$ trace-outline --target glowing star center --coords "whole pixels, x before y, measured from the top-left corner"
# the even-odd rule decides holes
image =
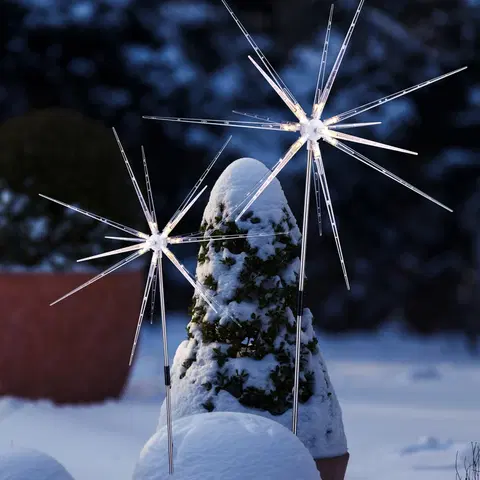
[[[313,118],[301,123],[300,131],[302,136],[306,136],[309,141],[317,141],[324,137],[327,133],[328,129],[321,120]]]
[[[147,246],[153,251],[156,252],[161,252],[163,248],[167,246],[167,238],[166,236],[159,233],[150,236],[146,242]]]

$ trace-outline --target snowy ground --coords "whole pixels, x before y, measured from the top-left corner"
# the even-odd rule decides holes
[[[321,346],[343,408],[351,458],[347,480],[455,480],[454,464],[456,452],[475,440],[480,440],[480,360],[472,360],[464,350],[462,341],[458,338],[440,337],[428,340],[407,337],[391,329],[376,335],[352,336],[340,339],[321,336]],[[124,400],[91,407],[57,408],[46,402],[31,403],[13,399],[0,399],[0,453],[11,446],[36,448],[53,456],[61,462],[77,480],[131,479],[134,466],[142,447],[155,431],[162,394],[161,340],[158,329],[144,327],[139,359],[134,368]],[[171,354],[185,335],[185,320],[170,315],[169,332]]]

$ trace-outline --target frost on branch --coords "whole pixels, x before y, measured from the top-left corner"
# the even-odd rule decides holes
[[[213,189],[202,220],[201,229],[205,237],[248,232],[251,238],[202,243],[198,253],[197,278],[208,288],[225,310],[218,314],[196,294],[193,299],[190,322],[187,327],[188,337],[177,349],[172,368],[172,398],[174,419],[197,413],[228,411],[255,413],[277,421],[291,429],[292,415],[296,326],[295,322],[299,261],[300,233],[279,182],[275,180],[258,199],[237,224],[230,220],[230,214],[268,169],[256,160],[245,158],[232,163],[223,173]],[[305,309],[302,330],[299,436],[316,458],[340,455],[347,451],[340,408],[319,349],[309,309]],[[165,424],[165,406],[162,406],[160,428]],[[255,237],[267,234],[272,236]]]

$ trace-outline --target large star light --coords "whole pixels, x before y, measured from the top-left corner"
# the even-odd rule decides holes
[[[323,113],[365,0],[360,1],[329,76],[325,82],[326,63],[333,17],[333,4],[330,11],[311,115],[307,115],[228,4],[226,0],[221,0],[262,62],[264,69],[251,56],[247,57],[298,120],[294,122],[276,122],[268,118],[249,114],[241,114],[261,121],[236,121],[211,119],[146,116],[143,118],[166,121],[289,132],[296,133],[298,137],[285,154],[265,177],[259,181],[234,210],[237,221],[305,144],[307,148],[307,160],[299,280],[299,295],[297,317],[296,351],[293,404],[293,433],[297,433],[298,416],[301,331],[303,311],[303,299],[309,207],[312,171],[313,172],[317,204],[317,213],[320,229],[321,225],[320,190],[324,198],[346,286],[350,289],[347,272],[320,148],[320,141],[327,143],[447,210],[451,209],[363,155],[344,142],[361,144],[413,155],[418,153],[341,132],[341,130],[357,128],[375,124],[379,122],[357,123],[339,123],[455,74],[467,68],[463,67],[355,108],[326,119],[322,118]]]
[[[298,122],[276,122],[261,116],[235,112],[261,120],[256,122],[250,121],[198,119],[171,117],[143,116],[148,119],[177,122],[290,132],[300,135],[266,177],[261,180],[248,194],[241,205],[243,207],[237,216],[238,220],[268,186],[271,182],[305,144],[315,164],[316,176],[324,196],[330,221],[336,244],[345,281],[348,289],[349,283],[322,158],[319,141],[324,141],[449,211],[453,211],[443,204],[364,156],[343,142],[357,143],[417,156],[418,153],[345,133],[338,130],[374,125],[381,122],[345,123],[340,122],[408,94],[466,69],[468,67],[463,67],[387,96],[326,119],[322,119],[323,112],[365,0],[361,0],[359,4],[330,74],[324,87],[326,63],[333,17],[333,4],[331,8],[311,116],[307,115],[233,11],[225,0],[221,0],[249,42],[265,67],[265,71],[251,56],[247,57],[273,89],[297,118]]]

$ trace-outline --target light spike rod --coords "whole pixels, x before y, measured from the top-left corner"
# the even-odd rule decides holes
[[[187,236],[169,237],[169,244],[191,243],[206,242],[211,240],[220,241],[225,241],[239,239],[246,239],[268,237],[280,235],[286,235],[286,233],[259,234],[254,235],[248,233],[244,234],[219,235],[211,236],[200,235],[196,237]]]
[[[242,206],[256,193],[258,189],[265,181],[269,176],[271,172],[267,171],[256,183],[244,196],[242,200],[237,203],[228,213],[228,219],[234,218],[235,215]],[[277,163],[272,170],[283,160],[281,158]]]
[[[154,273],[154,276],[152,286],[151,308],[150,322],[151,326],[152,324],[153,326],[156,295],[156,291],[158,274],[158,269],[156,269]],[[159,259],[158,257],[157,262]]]
[[[317,143],[313,143],[313,153],[323,193],[327,208],[327,212],[329,217],[334,238],[346,286],[348,290],[350,290],[350,286],[343,254],[340,241],[340,238],[334,212],[324,167],[320,149]]]
[[[278,163],[276,168],[272,171],[263,184],[255,193],[245,206],[237,217],[236,221],[240,220],[243,215],[246,211],[268,186],[278,174],[294,156],[298,151],[306,142],[307,138],[303,136],[298,139],[290,148],[282,159]]]
[[[112,128],[113,132],[122,156],[131,180],[133,186],[138,198],[142,209],[146,219],[149,224],[154,224],[153,218],[148,208],[135,176],[129,162],[126,154],[115,129],[116,128]]]
[[[353,109],[325,120],[324,123],[327,127],[362,113],[408,94],[412,92],[427,86],[465,70],[469,67],[465,66],[421,83],[374,101],[368,103],[362,106]]]
[[[101,258],[118,254],[122,253],[126,253],[132,251],[139,250],[145,248],[146,248],[146,243],[142,243],[140,244],[139,244],[122,248],[88,257],[77,260],[77,262],[82,262],[91,260]]]
[[[321,196],[321,187],[319,175],[320,175],[318,171],[315,163],[313,163],[313,169],[312,173],[314,180],[315,195],[316,201],[316,205],[317,211],[316,209],[318,227],[319,231],[319,235],[322,236],[323,234],[322,219]]]
[[[169,223],[171,223],[181,212],[194,196],[200,186],[223,152],[231,140],[233,136],[229,136],[229,137],[218,152],[205,171],[201,176],[187,196],[170,220]]]
[[[163,251],[169,260],[175,265],[178,270],[200,295],[211,308],[218,314],[221,312],[217,303],[209,296],[201,285],[195,280],[184,266],[178,260],[172,252],[165,247]]]
[[[265,117],[260,115],[242,112],[234,110],[233,109],[232,113],[242,116],[246,117],[251,118],[265,122],[272,123],[280,123],[273,120],[268,117]]]
[[[146,157],[143,145],[142,144],[141,148],[143,167],[144,165],[144,173],[147,191],[148,205],[149,210],[151,214],[153,221],[158,230],[156,213],[155,208],[153,196],[147,164]]]
[[[131,238],[125,237],[109,236],[105,236],[106,239],[110,239],[115,240],[133,242],[142,242],[145,240],[142,238]]]
[[[267,58],[263,53],[247,30],[230,7],[226,0],[222,0],[222,2],[251,46],[279,88],[283,90],[293,103],[298,103],[286,85],[271,64]]]
[[[193,119],[177,117],[144,116],[141,118],[153,120],[195,124],[221,126],[226,126],[242,128],[267,130],[278,131],[296,131],[300,128],[294,129],[295,124],[287,123],[250,122],[243,121],[229,120],[201,119]]]
[[[341,124],[337,124],[329,126],[329,130],[331,131],[333,129],[337,130],[338,129],[357,128],[369,126],[379,125],[383,122],[362,122],[364,123],[359,123]]]
[[[251,56],[248,56],[249,60],[253,63],[256,68],[284,102],[291,111],[301,122],[307,120],[307,115],[299,104],[294,102],[288,98],[284,91],[279,88],[278,86],[271,78],[255,61]]]
[[[314,102],[313,111],[313,115],[315,112],[315,105],[317,105],[322,91],[324,86],[324,80],[326,68],[328,50],[329,46],[333,17],[334,6],[332,3],[330,10],[329,18],[326,32],[325,37],[324,45],[321,59],[321,63],[317,80],[317,85],[316,85]]]
[[[141,239],[147,239],[148,235],[138,231],[132,228],[125,226],[113,221],[95,214],[82,209],[78,207],[73,206],[52,198],[42,194],[39,194],[39,196],[53,202],[63,206],[71,210],[75,211],[93,219],[117,229],[125,232],[137,237]]]
[[[448,211],[453,213],[453,210],[425,193],[394,174],[356,151],[350,147],[335,139],[331,139],[329,142],[335,147],[351,156],[381,173],[427,199]]]
[[[111,273],[143,255],[147,251],[145,248],[134,253],[101,273],[63,296],[49,305],[52,306],[60,302],[90,285]]]
[[[153,278],[156,272],[157,264],[158,253],[154,252],[151,259],[150,265],[145,288],[136,329],[133,343],[130,356],[129,362],[129,366],[133,365],[132,364],[136,349],[140,332],[141,326],[143,321],[144,315],[152,284]]]
[[[204,188],[186,205],[174,219],[171,223],[170,221],[165,228],[164,232],[168,235],[175,227],[181,220],[196,202],[198,199],[203,193],[206,190],[207,186],[204,186]]]
[[[315,106],[313,118],[320,119],[329,96],[340,67],[347,48],[351,38],[365,0],[360,0],[360,1],[350,26],[332,69],[326,83],[319,100],[318,105]]]
[[[340,132],[330,131],[329,133],[331,137],[351,142],[372,146],[379,148],[395,151],[412,155],[417,155],[419,153],[408,150],[403,149],[385,144],[361,138],[348,134]]]

